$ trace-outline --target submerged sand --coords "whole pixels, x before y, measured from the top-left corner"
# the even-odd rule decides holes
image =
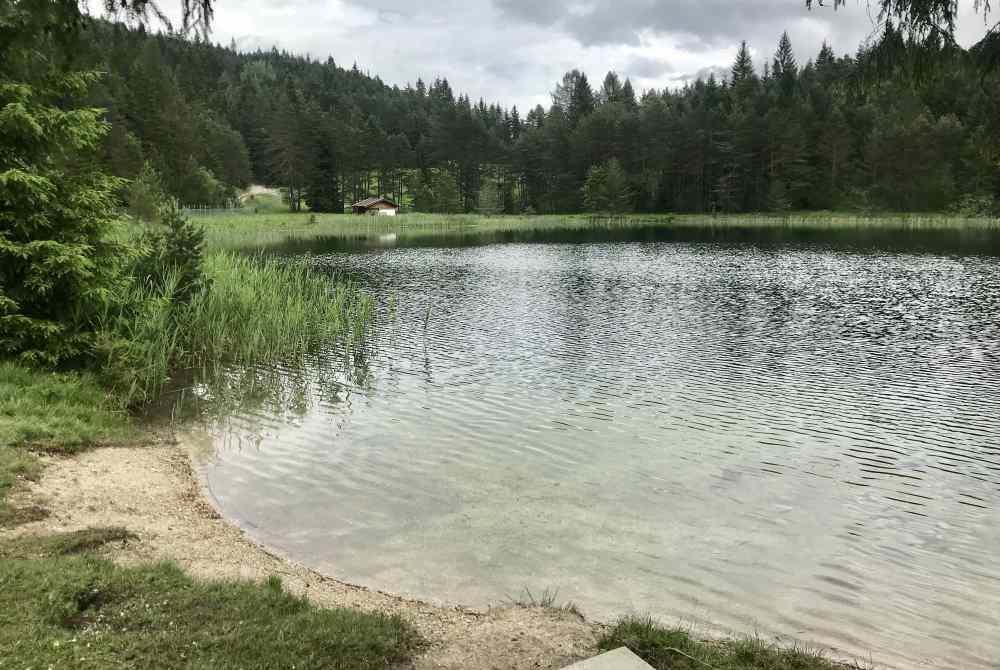
[[[71,458],[47,458],[43,477],[25,492],[51,512],[46,519],[0,534],[17,535],[73,531],[96,526],[122,526],[134,533],[139,539],[104,550],[109,558],[122,564],[169,560],[177,563],[194,576],[208,579],[261,581],[272,575],[280,576],[288,589],[323,607],[351,607],[365,611],[398,614],[408,619],[431,644],[415,661],[414,668],[475,670],[559,668],[596,653],[597,626],[568,611],[512,606],[482,610],[441,606],[402,598],[337,581],[268,550],[221,517],[204,495],[192,465],[196,441],[169,439],[151,446],[99,448]]]

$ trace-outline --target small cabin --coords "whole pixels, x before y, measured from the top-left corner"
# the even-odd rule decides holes
[[[394,202],[384,197],[373,197],[357,202],[352,205],[352,210],[354,214],[367,214],[383,216],[395,216],[399,208]]]

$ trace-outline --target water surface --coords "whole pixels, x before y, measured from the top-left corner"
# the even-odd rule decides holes
[[[632,612],[693,624],[706,632],[734,629],[803,640],[898,667],[1000,668],[1000,263],[994,255],[770,240],[643,241],[366,248],[368,244],[316,243],[311,249],[322,266],[357,274],[388,303],[377,345],[365,369],[346,373],[335,354],[320,356],[287,379],[300,398],[291,412],[248,408],[217,426],[217,450],[204,468],[208,485],[221,507],[257,538],[321,570],[351,582],[419,598],[480,606],[548,587],[598,620]]]

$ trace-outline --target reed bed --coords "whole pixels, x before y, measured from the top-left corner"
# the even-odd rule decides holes
[[[171,277],[164,286],[133,286],[124,303],[135,306],[129,315],[105,314],[104,330],[110,334],[109,359],[105,369],[118,376],[111,380],[128,405],[145,404],[155,399],[172,377],[193,373],[197,376],[217,375],[228,366],[246,366],[298,360],[321,347],[339,343],[356,346],[364,342],[375,315],[375,302],[352,281],[340,279],[334,281],[301,262],[285,262],[224,252],[213,252],[206,257],[205,270],[212,283],[187,303],[172,302],[177,280]]]

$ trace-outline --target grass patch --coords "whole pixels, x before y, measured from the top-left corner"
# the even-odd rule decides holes
[[[125,439],[132,434],[127,414],[90,375],[57,373],[31,369],[8,362],[0,362],[0,447],[23,446],[64,453],[73,453],[91,445]]]
[[[66,556],[91,552],[108,544],[116,542],[123,543],[135,538],[133,534],[119,527],[91,528],[73,532],[39,536],[24,536],[10,540],[0,545],[0,557],[8,559],[18,559],[23,560]]]
[[[9,503],[7,499],[8,494],[21,479],[35,479],[40,472],[41,466],[37,458],[25,450],[14,447],[0,445],[0,528],[13,526],[41,519],[46,515],[44,510],[36,506],[15,506]]]
[[[37,540],[35,548],[19,549],[47,556],[30,560],[15,558],[0,561],[0,645],[6,658],[23,667],[109,668],[114,667],[207,668],[383,669],[407,662],[421,644],[418,635],[402,618],[343,609],[322,610],[286,592],[276,577],[264,584],[195,581],[171,564],[124,568],[93,556],[73,555],[98,543],[128,539],[122,530],[106,529]]]
[[[37,520],[45,516],[45,510],[35,506],[14,506],[8,500],[8,495],[20,481],[34,479],[40,474],[41,464],[30,449],[61,453],[75,453],[93,445],[124,440],[134,435],[127,416],[91,376],[66,373],[55,373],[26,368],[9,362],[0,362],[0,527],[12,526]]]
[[[828,659],[817,653],[795,648],[782,648],[755,638],[732,641],[698,641],[684,630],[664,628],[651,619],[632,617],[621,620],[599,640],[599,646],[603,651],[625,646],[658,670],[843,670],[861,666],[846,666]]]
[[[522,593],[517,597],[506,596],[505,605],[527,608],[536,608],[563,611],[583,619],[583,614],[574,602],[568,600],[560,605],[558,597],[558,589],[552,589],[546,588],[536,594],[531,592],[528,588],[524,588]]]

